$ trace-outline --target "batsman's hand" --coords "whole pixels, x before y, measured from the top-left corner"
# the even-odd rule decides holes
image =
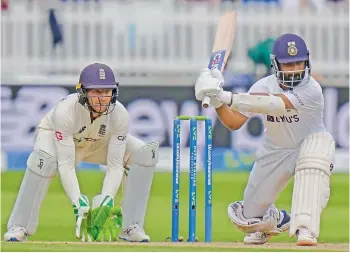
[[[88,199],[85,195],[81,195],[78,200],[78,201],[72,203],[73,208],[76,220],[76,228],[75,235],[76,233],[76,238],[80,239],[83,241],[91,241],[91,238],[88,233],[88,220],[90,212],[89,200]]]
[[[208,96],[209,97],[216,97],[219,92],[222,91],[222,87],[224,83],[224,80],[222,75],[220,71],[215,69],[211,71],[211,70],[207,69],[203,69],[200,75],[197,79],[195,86],[195,96],[198,101],[203,101],[204,97]]]
[[[102,241],[108,242],[112,241],[116,241],[118,236],[118,232],[120,232],[122,225],[122,211],[121,207],[114,206],[114,201],[112,196],[108,195],[99,195],[94,197],[93,201],[91,214],[89,215],[88,222],[88,233],[92,238],[92,240],[101,242]]]

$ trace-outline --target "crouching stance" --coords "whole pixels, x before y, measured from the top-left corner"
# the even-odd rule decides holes
[[[76,94],[72,94],[65,98],[42,119],[37,129],[35,138],[34,149],[27,161],[27,168],[12,212],[8,224],[8,230],[4,237],[5,241],[25,241],[29,235],[34,234],[38,225],[39,211],[43,200],[46,196],[51,179],[55,176],[58,171],[64,189],[72,204],[76,220],[76,237],[84,241],[113,241],[118,238],[129,241],[151,241],[143,229],[145,214],[155,168],[158,161],[158,143],[146,143],[128,134],[128,113],[123,105],[117,101],[118,91],[118,85],[112,70],[106,65],[97,63],[86,66],[80,76]],[[76,165],[81,161],[106,165],[106,170],[101,193],[93,198],[91,207],[87,197],[81,193],[75,169]],[[124,167],[130,168],[128,175],[123,203],[121,207],[114,206],[114,200],[123,178],[124,172]]]
[[[295,34],[285,34],[276,39],[271,56],[271,63],[274,74],[260,80],[251,87],[248,93],[233,94],[223,90],[224,80],[220,71],[204,69],[196,81],[195,92],[197,100],[202,101],[206,97],[210,97],[210,103],[215,109],[222,123],[231,130],[237,130],[254,114],[264,114],[265,135],[261,146],[257,151],[254,165],[244,192],[243,201],[237,201],[229,205],[228,214],[233,224],[242,231],[249,234],[243,239],[246,244],[262,244],[267,242],[271,237],[289,229],[290,236],[297,236],[297,245],[317,245],[317,239],[319,235],[321,212],[326,207],[330,194],[330,179],[335,149],[335,144],[331,135],[327,132],[323,122],[324,100],[321,87],[311,75],[311,66],[309,58],[309,52],[303,39]],[[284,210],[278,210],[274,204],[279,194],[294,175],[294,184],[291,215]]]

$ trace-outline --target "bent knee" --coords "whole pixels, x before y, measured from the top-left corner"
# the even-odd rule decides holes
[[[57,171],[57,160],[55,156],[53,156],[42,150],[34,150],[29,156],[27,162],[27,168],[31,170],[33,172],[43,177],[49,177],[47,178],[53,177],[56,175]]]

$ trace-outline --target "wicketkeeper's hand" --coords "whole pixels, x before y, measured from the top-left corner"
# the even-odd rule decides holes
[[[80,195],[78,202],[73,202],[72,204],[76,218],[76,236],[77,238],[82,240],[83,241],[91,241],[88,234],[88,218],[90,210],[89,202],[88,198],[84,195]]]
[[[116,241],[118,236],[118,232],[120,232],[122,225],[122,212],[121,207],[114,206],[114,200],[112,196],[108,195],[98,195],[93,198],[92,209],[88,219],[88,232],[92,239],[96,241]]]

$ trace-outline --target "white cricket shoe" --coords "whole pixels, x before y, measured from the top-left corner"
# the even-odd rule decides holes
[[[27,241],[28,234],[25,228],[17,226],[12,228],[5,233],[4,238],[5,241],[18,242],[22,242]]]
[[[298,229],[296,232],[297,241],[296,244],[298,246],[317,246],[317,240],[312,234],[309,230],[303,227],[299,228]]]
[[[274,235],[261,232],[254,232],[256,233],[251,233],[246,236],[245,235],[244,242],[246,244],[251,244],[260,245],[265,243]]]
[[[137,224],[132,224],[134,225],[130,225],[127,229],[121,230],[123,231],[119,234],[119,238],[126,241],[133,242],[150,242],[150,237],[147,235],[146,235],[144,230]]]
[[[283,232],[289,229],[290,225],[290,216],[285,210],[281,210],[280,213],[279,222],[276,229],[268,233],[259,232],[251,233],[246,236],[245,235],[244,242],[246,244],[254,244],[258,245],[265,244],[270,238]]]

